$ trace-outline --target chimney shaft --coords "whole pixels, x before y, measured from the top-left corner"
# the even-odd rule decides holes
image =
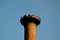
[[[25,28],[25,35],[24,33],[25,37],[24,35],[25,40],[36,40],[36,24],[34,23],[28,23],[26,27]]]

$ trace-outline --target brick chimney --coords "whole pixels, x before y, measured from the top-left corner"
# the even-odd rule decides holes
[[[24,27],[24,40],[36,40],[36,26],[39,25],[41,20],[40,19],[38,16],[30,15],[26,16],[25,14],[22,18],[21,16],[20,22]]]

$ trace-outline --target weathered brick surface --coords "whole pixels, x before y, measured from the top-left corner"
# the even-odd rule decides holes
[[[28,23],[25,29],[25,40],[36,40],[36,24],[32,23]]]

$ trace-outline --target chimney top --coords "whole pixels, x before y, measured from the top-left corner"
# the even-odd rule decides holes
[[[25,15],[22,17],[21,17],[20,21],[22,25],[26,26],[29,22],[32,22],[36,24],[37,25],[39,25],[41,20],[38,16],[30,15],[31,14],[27,15],[29,16]]]

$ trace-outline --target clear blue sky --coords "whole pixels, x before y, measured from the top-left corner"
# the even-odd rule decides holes
[[[24,40],[24,27],[18,22],[21,20],[19,20],[21,16],[25,15],[26,13],[26,15],[30,14],[34,14],[40,17],[41,19],[41,23],[37,28],[36,30],[37,40],[60,40],[60,0],[0,0],[0,40]]]

